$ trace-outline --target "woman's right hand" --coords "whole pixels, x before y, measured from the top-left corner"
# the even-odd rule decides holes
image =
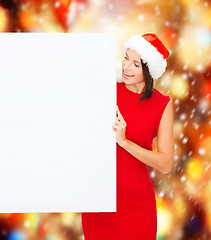
[[[117,107],[117,116],[115,120],[115,122],[112,127],[112,130],[116,132],[116,142],[122,147],[127,139],[126,138],[125,134],[126,132],[126,127],[127,125],[124,119],[119,110],[118,105]]]

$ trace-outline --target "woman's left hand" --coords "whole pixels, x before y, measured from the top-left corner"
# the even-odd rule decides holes
[[[123,146],[126,141],[126,135],[125,137],[126,127],[127,125],[117,106],[117,115],[114,125],[113,124],[112,128],[116,133],[116,141],[122,148]]]

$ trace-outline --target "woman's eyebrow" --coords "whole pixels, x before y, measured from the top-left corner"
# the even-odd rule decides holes
[[[138,61],[134,60],[134,62],[140,63],[140,61]],[[127,57],[128,57],[127,53],[125,53]]]

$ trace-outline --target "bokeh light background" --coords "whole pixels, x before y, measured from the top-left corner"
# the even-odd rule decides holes
[[[61,33],[65,32],[76,33],[115,33],[117,37],[117,66],[120,66],[124,55],[123,50],[123,43],[132,35],[153,32],[157,34],[171,52],[168,61],[167,70],[162,77],[155,82],[155,87],[163,93],[170,96],[174,102],[174,129],[175,149],[174,166],[170,173],[163,174],[148,167],[155,189],[157,205],[158,223],[157,240],[177,240],[181,239],[206,240],[211,239],[211,151],[211,110],[210,106],[211,92],[211,0],[101,0],[0,0],[0,32],[56,32]],[[83,239],[80,213],[5,213],[0,215],[0,239],[15,240],[33,239],[52,240],[74,240]],[[156,138],[153,144],[153,148],[156,152]]]

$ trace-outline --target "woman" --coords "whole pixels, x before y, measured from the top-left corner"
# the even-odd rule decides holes
[[[150,178],[146,164],[163,173],[167,173],[171,170],[173,163],[173,109],[172,102],[169,96],[165,96],[156,89],[153,88],[153,80],[158,78],[165,72],[166,66],[166,59],[170,54],[159,38],[154,34],[149,33],[141,36],[136,35],[129,39],[124,45],[125,57],[122,64],[123,82],[117,84],[117,116],[114,124],[112,127],[116,134],[117,150],[117,212],[81,213],[82,224],[85,240],[156,240],[157,226],[157,217],[156,202],[153,184]],[[152,151],[152,140],[157,136],[157,152]]]

